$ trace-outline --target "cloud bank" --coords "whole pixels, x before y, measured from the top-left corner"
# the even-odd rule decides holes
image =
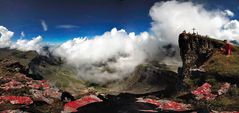
[[[178,34],[185,30],[188,32],[192,32],[192,28],[196,28],[196,32],[203,35],[207,35],[220,39],[236,39],[234,30],[239,28],[231,28],[225,27],[230,23],[234,24],[239,21],[235,20],[232,21],[228,18],[235,15],[229,10],[228,9],[223,11],[219,10],[213,10],[209,11],[205,9],[202,5],[191,3],[193,2],[190,2],[166,1],[168,2],[163,2],[157,3],[150,9],[150,13],[149,13],[152,18],[153,22],[151,23],[152,25],[152,30],[156,35],[157,36],[162,38],[167,41],[174,43],[172,44],[177,44],[177,38]],[[235,21],[237,22],[232,22]]]
[[[17,43],[12,44],[10,47],[11,49],[15,49],[23,51],[27,51],[34,50],[38,52],[39,54],[42,47],[42,43],[41,45],[42,38],[41,36],[37,36],[37,37],[32,38],[32,40],[19,39],[15,42]]]
[[[124,30],[118,30],[114,27],[110,32],[106,32],[100,36],[96,36],[92,39],[82,38],[75,38],[64,43],[54,51],[56,55],[65,58],[68,64],[74,65],[79,71],[79,77],[92,82],[101,83],[106,83],[104,82],[125,78],[129,73],[133,71],[136,66],[144,62],[146,58],[153,55],[156,50],[157,52],[157,47],[159,41],[153,37],[152,37],[146,32],[141,33],[140,35],[136,35],[133,33],[128,33]],[[114,73],[107,71],[107,69],[114,71]]]
[[[89,39],[86,37],[75,38],[51,49],[54,55],[62,57],[67,64],[75,67],[78,71],[78,77],[91,82],[102,84],[121,79],[128,76],[134,69],[138,65],[149,59],[159,58],[160,56],[161,60],[167,59],[166,63],[174,59],[165,56],[169,50],[165,50],[161,46],[167,43],[177,45],[178,40],[178,36],[184,29],[188,32],[192,32],[192,28],[196,28],[196,32],[203,35],[208,35],[215,38],[222,39],[238,40],[239,24],[238,20],[229,20],[235,14],[228,9],[224,10],[206,10],[202,5],[189,2],[167,1],[165,2],[159,2],[154,4],[150,9],[149,14],[152,19],[151,28],[151,32],[143,32],[137,35],[133,32],[128,34],[124,29],[118,30],[114,27],[111,31],[107,31],[103,34]],[[0,47],[7,47],[14,48],[25,51],[28,50],[38,50],[42,47],[41,43],[42,37],[38,37],[28,40],[19,39],[16,43],[12,43],[10,39],[14,32],[9,31],[4,27],[0,27],[0,32],[2,35],[0,41]],[[43,30],[47,31],[47,27],[46,22],[42,21]],[[58,26],[61,28],[69,28],[73,26]],[[169,51],[175,51],[174,47]]]
[[[42,42],[40,41],[42,41],[42,37],[40,36],[36,37],[31,40],[28,40],[22,39],[24,35],[25,36],[23,32],[21,32],[20,40],[19,38],[16,42],[12,42],[11,38],[13,37],[14,33],[11,31],[10,31],[6,28],[2,26],[0,26],[0,35],[1,33],[0,42],[0,48],[6,48],[15,49],[23,51],[27,51],[34,50],[40,53],[40,51],[43,46]]]
[[[55,51],[56,55],[61,56],[68,62],[66,63],[73,65],[79,69],[79,77],[91,81],[99,83],[103,83],[107,81],[110,81],[124,78],[128,74],[133,71],[136,66],[142,63],[147,59],[153,58],[155,55],[164,56],[164,51],[160,47],[163,43],[161,42],[177,45],[178,39],[177,41],[178,36],[183,30],[187,30],[188,32],[192,32],[191,28],[197,28],[196,32],[203,35],[208,35],[220,39],[236,39],[239,28],[238,25],[239,25],[237,20],[230,20],[229,16],[230,17],[235,15],[229,9],[223,10],[213,10],[209,11],[204,8],[203,5],[200,5],[189,2],[168,1],[166,2],[161,2],[157,3],[150,9],[149,14],[153,20],[151,29],[153,33],[144,32],[139,35],[135,35],[135,33],[128,33],[124,30],[118,30],[114,28],[110,32],[106,32],[102,35],[96,36],[92,39],[82,38],[76,38],[72,40],[68,41],[64,43],[59,47]],[[116,71],[116,73],[109,73],[106,71],[102,71],[104,67],[109,67]],[[166,56],[164,59],[169,60]]]

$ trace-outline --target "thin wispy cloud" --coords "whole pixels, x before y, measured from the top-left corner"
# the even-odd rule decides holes
[[[45,21],[46,20],[41,20],[41,24],[44,31],[47,31],[48,29],[48,27]]]
[[[68,29],[79,28],[79,26],[75,25],[66,24],[62,25],[57,25],[56,28],[64,29]]]
[[[224,10],[222,13],[226,16],[228,16],[233,17],[234,15],[234,13],[228,9]]]
[[[20,38],[24,38],[25,37],[25,33],[22,31],[20,35]]]

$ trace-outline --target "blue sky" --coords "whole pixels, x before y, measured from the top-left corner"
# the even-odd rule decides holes
[[[151,6],[156,2],[160,2],[160,0],[0,0],[0,25],[4,26],[15,33],[14,38],[15,40],[19,38],[21,31],[25,33],[25,38],[30,39],[39,35],[43,36],[45,42],[62,42],[76,37],[80,37],[86,36],[91,37],[96,35],[100,35],[106,31],[110,31],[114,27],[120,29],[124,29],[128,32],[133,32],[137,33],[145,31],[149,31],[150,27],[151,19],[148,13]],[[221,9],[228,9],[232,11],[235,15],[232,19],[238,19],[239,7],[239,1],[237,0],[193,0],[194,3],[204,4],[205,7],[210,10]],[[42,20],[46,22],[48,30],[44,31],[41,24]]]

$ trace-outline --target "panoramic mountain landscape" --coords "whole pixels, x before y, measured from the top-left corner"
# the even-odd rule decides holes
[[[37,1],[29,0],[0,0],[0,113],[212,113],[239,113],[239,31],[238,8],[239,2],[235,0],[228,1],[218,0],[207,1],[185,0],[102,0],[77,1],[71,0],[41,0]]]

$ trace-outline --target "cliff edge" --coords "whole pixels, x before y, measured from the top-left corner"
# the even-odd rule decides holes
[[[232,54],[229,55],[225,53],[226,48],[225,47],[226,43],[223,41],[210,38],[207,36],[202,36],[197,34],[185,33],[180,33],[178,41],[179,41],[179,45],[181,58],[183,63],[181,68],[179,68],[179,75],[181,79],[186,85],[187,87],[193,94],[201,96],[203,95],[211,101],[201,101],[195,106],[204,106],[207,108],[220,111],[227,110],[231,111],[235,110],[238,111],[239,109],[238,104],[239,106],[239,87],[238,89],[239,81],[239,47],[235,45],[231,44],[232,50]],[[211,90],[203,90],[208,91],[213,94],[208,93],[202,94],[194,90],[200,89],[199,86],[205,86]]]
[[[229,56],[226,56],[223,51],[224,47],[225,49],[225,44],[223,41],[210,38],[207,36],[202,36],[197,34],[185,33],[181,33],[179,36],[179,38],[178,43],[179,41],[180,54],[183,64],[182,66],[181,77],[182,78],[191,76],[191,72],[190,70],[204,67],[211,68],[205,65],[211,65],[212,69],[212,63],[226,62],[225,63],[225,64],[229,61],[234,59],[235,60],[239,60],[239,59],[235,59],[239,54],[239,48],[236,46],[232,46],[232,52],[233,54]],[[233,65],[238,65],[238,63],[236,62],[230,62],[232,66]],[[225,68],[226,66],[224,67],[224,64],[221,64],[222,67],[221,68]],[[212,62],[208,63],[209,59]],[[208,71],[214,71],[209,69]],[[217,66],[219,65],[214,65]],[[219,70],[214,70],[217,71]]]

